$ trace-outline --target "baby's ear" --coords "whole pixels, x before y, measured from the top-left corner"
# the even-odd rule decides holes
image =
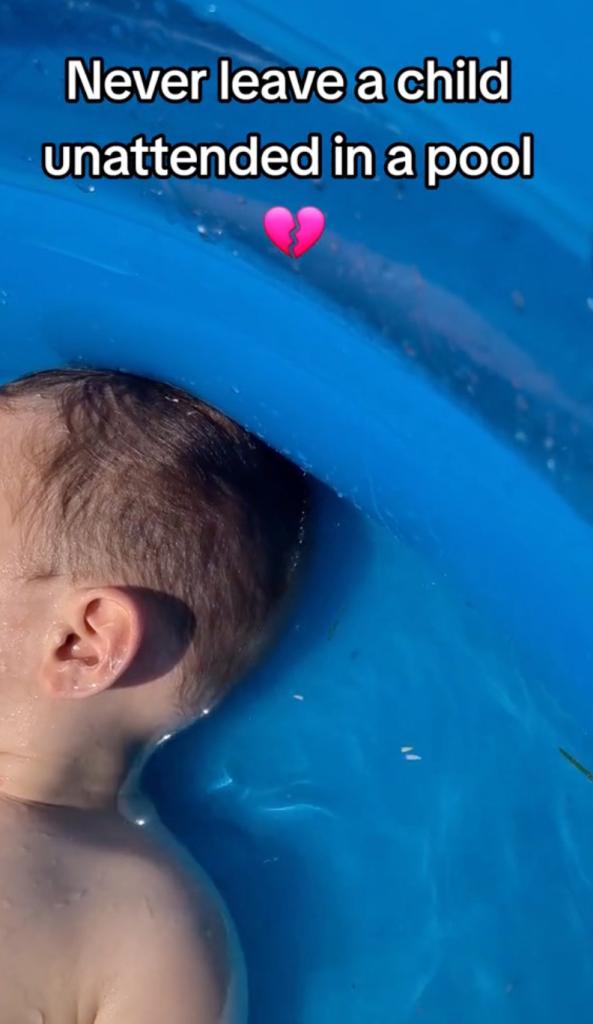
[[[41,672],[41,680],[47,694],[57,698],[79,699],[104,691],[115,684],[128,670],[138,655],[142,641],[143,628],[141,608],[130,592],[114,588],[77,591],[68,601],[61,618],[48,635]]]

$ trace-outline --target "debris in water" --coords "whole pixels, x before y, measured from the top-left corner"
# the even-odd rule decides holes
[[[564,758],[581,772],[589,781],[593,782],[593,773],[584,766],[572,755],[562,748],[559,748],[559,751]]]

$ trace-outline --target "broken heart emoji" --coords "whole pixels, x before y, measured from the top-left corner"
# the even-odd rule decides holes
[[[264,228],[269,239],[283,252],[290,257],[298,258],[314,246],[320,239],[325,229],[325,216],[317,207],[305,207],[299,210],[295,217],[287,207],[274,207],[267,211],[264,218]]]

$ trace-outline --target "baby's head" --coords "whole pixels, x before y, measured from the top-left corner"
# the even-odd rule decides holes
[[[220,413],[180,390],[146,379],[111,371],[64,370],[38,374],[0,388],[0,700],[5,717],[9,701],[15,709],[15,726],[41,711],[68,722],[83,713],[140,741],[209,710],[233,680],[250,665],[261,648],[286,594],[298,558],[306,499],[306,481],[300,470]]]

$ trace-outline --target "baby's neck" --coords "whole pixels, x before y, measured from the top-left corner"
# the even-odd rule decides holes
[[[25,803],[49,806],[77,808],[90,811],[116,811],[118,806],[118,794],[127,776],[136,754],[135,750],[106,748],[98,745],[84,750],[70,750],[59,753],[38,752],[33,750],[24,754],[6,749],[0,744],[0,796]]]

